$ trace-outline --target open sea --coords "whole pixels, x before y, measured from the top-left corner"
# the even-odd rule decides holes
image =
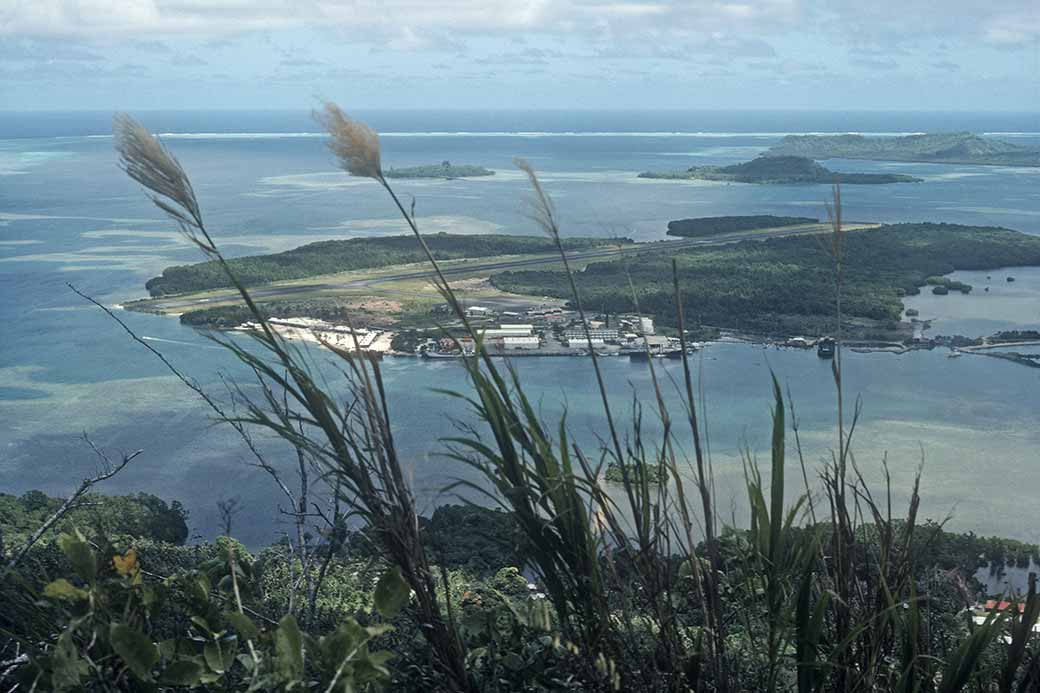
[[[236,519],[236,534],[252,546],[271,541],[287,528],[277,509],[284,502],[271,480],[251,466],[238,438],[212,421],[205,406],[111,320],[70,291],[68,282],[110,306],[145,295],[144,282],[167,266],[200,258],[117,167],[110,134],[110,113],[0,113],[0,492],[66,494],[96,466],[83,434],[111,453],[144,449],[136,463],[99,490],[115,493],[146,491],[186,504],[194,537],[211,538],[218,530],[217,500],[238,497],[245,509]],[[1040,114],[834,112],[407,112],[357,113],[381,132],[384,167],[448,161],[492,167],[496,176],[462,181],[398,181],[397,190],[413,197],[425,232],[538,234],[525,214],[526,183],[511,163],[516,155],[532,161],[557,204],[567,234],[662,239],[669,219],[746,213],[826,217],[827,186],[764,186],[637,179],[638,171],[746,161],[790,133],[901,133],[966,130],[1040,147]],[[923,463],[923,514],[961,529],[1040,542],[1040,521],[1018,509],[1040,499],[1040,370],[977,355],[949,360],[944,350],[904,353],[846,353],[847,392],[863,404],[853,448],[866,478],[879,481],[886,457],[897,502],[902,503],[915,472]],[[273,252],[324,239],[405,233],[405,227],[374,183],[340,173],[307,112],[142,112],[134,115],[165,140],[191,175],[211,229],[229,255]],[[795,400],[807,463],[817,468],[835,446],[833,385],[828,364],[809,352],[721,342],[700,351],[710,444],[722,504],[741,523],[742,449],[767,460],[772,369]],[[840,171],[907,173],[925,179],[919,184],[845,186],[845,218],[856,221],[933,221],[1002,226],[1040,235],[1040,169],[830,160],[825,165]],[[443,488],[472,472],[442,457],[440,439],[469,414],[434,389],[466,389],[459,364],[390,358],[384,364],[397,440],[423,510],[454,499]],[[990,293],[912,299],[924,318],[934,318],[931,334],[985,335],[1000,329],[1040,329],[1040,268],[963,274]],[[588,364],[579,359],[536,359],[516,363],[524,383],[548,419],[566,410],[574,437],[592,443],[603,424]],[[201,384],[219,390],[221,376],[248,378],[225,354],[174,318],[122,313],[131,327]],[[617,411],[651,392],[647,366],[609,358],[603,364]],[[288,466],[293,458],[274,445],[271,454]],[[676,364],[659,364],[668,376],[678,376]]]

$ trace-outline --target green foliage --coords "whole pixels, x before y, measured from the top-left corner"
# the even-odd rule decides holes
[[[606,481],[617,484],[624,484],[626,471],[622,465],[615,462],[611,462],[607,464],[603,477]],[[667,479],[667,471],[656,467],[648,467],[645,472],[649,482],[653,484],[658,484]]]
[[[675,254],[687,325],[705,324],[776,334],[796,334],[803,331],[833,332],[835,303],[830,257],[816,236],[746,241],[722,247],[686,249]],[[988,269],[1011,265],[1040,265],[1040,238],[1001,228],[937,224],[900,224],[847,233],[843,310],[846,317],[897,322],[902,312],[901,295],[917,293],[928,277],[947,274],[955,270]],[[670,259],[647,254],[635,260],[595,262],[574,277],[584,301],[613,312],[631,312],[635,307],[627,280],[630,275],[641,309],[665,324],[675,324],[675,300],[670,280]],[[562,271],[508,271],[491,276],[492,283],[506,291],[531,292],[566,298],[570,295],[569,281]]]
[[[400,567],[391,565],[383,574],[377,583],[374,595],[374,606],[384,617],[391,618],[395,616],[407,602],[411,591],[408,585],[401,576]]]
[[[348,298],[344,299],[333,296],[319,298],[265,301],[257,304],[257,308],[265,318],[283,318],[306,317],[336,323],[361,322],[369,312]],[[222,329],[234,328],[247,322],[255,322],[255,318],[247,306],[239,304],[227,305],[189,310],[180,315],[179,320],[184,325]]]
[[[74,527],[81,527],[88,536],[100,535],[119,536],[137,539],[151,539],[172,544],[182,544],[188,537],[187,513],[178,501],[167,503],[154,495],[141,493],[124,496],[102,496],[95,494],[84,495],[78,504],[55,525],[51,533],[41,538],[41,542],[46,543],[62,532],[69,532]],[[39,491],[29,491],[21,496],[0,494],[0,535],[9,549],[22,544],[51,515],[60,507],[64,499],[50,497]]]
[[[113,650],[124,661],[136,678],[143,681],[152,680],[151,672],[160,660],[160,654],[157,646],[142,632],[124,623],[112,623],[109,627],[109,640]]]
[[[419,262],[427,259],[412,236],[388,236],[384,237],[324,241],[308,244],[285,252],[267,255],[241,257],[228,260],[230,268],[244,285],[251,286],[284,280],[292,280],[352,270],[375,268]],[[537,236],[518,236],[487,234],[469,235],[440,233],[427,236],[427,243],[438,260],[487,257],[501,255],[550,253],[554,247],[547,239]],[[150,279],[145,285],[152,297],[230,287],[230,279],[216,260],[191,265],[174,266],[164,269],[161,276]],[[565,241],[569,250],[578,250],[618,243],[620,239],[594,238],[572,238]]]
[[[75,572],[75,584],[65,577],[50,581],[32,602],[41,617],[57,624],[50,641],[21,640],[29,661],[15,673],[21,684],[39,690],[147,690],[204,687],[230,691],[301,690],[355,691],[381,687],[390,681],[389,652],[371,650],[371,642],[391,631],[389,625],[364,627],[345,615],[333,631],[321,636],[303,632],[292,615],[277,621],[258,621],[244,611],[240,598],[253,592],[248,560],[234,541],[218,541],[215,556],[192,569],[159,580],[146,576],[134,548],[122,553],[103,540],[101,550],[94,549],[78,531],[60,536],[58,543]],[[177,618],[166,617],[172,610]]]
[[[521,541],[516,518],[510,513],[473,505],[444,505],[435,509],[424,529],[424,538],[438,564],[451,568],[461,568],[478,575],[483,575],[497,571],[504,566],[520,563]]]
[[[769,215],[758,215],[754,216],[726,216],[693,218],[669,221],[667,234],[671,236],[688,237],[704,237],[728,233],[751,230],[768,229],[819,223],[819,219],[804,217],[788,217]]]
[[[926,567],[934,566],[944,570],[956,570],[966,576],[972,576],[979,568],[986,568],[995,573],[1001,572],[1007,567],[1027,568],[1032,561],[1040,565],[1040,546],[1015,540],[998,537],[981,537],[971,532],[957,533],[945,531],[935,522],[929,521],[921,524],[921,532],[929,537],[929,541],[919,547],[920,565]],[[871,541],[871,537],[864,535],[862,541]]]
[[[1034,330],[1010,330],[999,332],[992,336],[989,341],[995,342],[1040,341],[1040,331]]]
[[[946,295],[952,290],[959,291],[964,294],[970,293],[973,287],[971,285],[945,277],[939,276],[932,276],[925,279],[925,285],[933,286],[932,293],[940,295]]]

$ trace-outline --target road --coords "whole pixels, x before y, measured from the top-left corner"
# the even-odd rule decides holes
[[[967,352],[978,352],[988,350],[993,350],[1003,348],[1030,346],[1040,346],[1040,340],[1027,340],[1029,341],[1006,342],[995,342],[972,346],[959,347],[956,351]]]
[[[647,253],[672,252],[693,247],[725,245],[746,240],[760,240],[801,235],[818,234],[828,229],[828,225],[819,225],[757,230],[730,234],[717,238],[683,239],[638,244],[621,248],[611,247],[568,253],[568,260],[573,263]],[[318,282],[295,285],[276,285],[252,287],[250,292],[254,299],[285,299],[297,294],[333,291],[356,290],[397,281],[426,278],[433,276],[433,269],[423,269],[352,280]],[[179,296],[150,300],[134,307],[151,312],[177,313],[235,299],[238,293],[230,289],[206,292],[206,297]],[[483,262],[476,260],[464,263],[455,262],[442,269],[445,276],[469,275],[516,269],[531,266],[560,263],[558,256],[539,256],[505,261]]]

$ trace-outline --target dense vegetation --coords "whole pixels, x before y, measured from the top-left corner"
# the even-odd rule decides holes
[[[480,166],[470,165],[456,165],[444,160],[440,165],[431,165],[397,168],[390,168],[385,171],[386,178],[441,178],[445,179],[489,176],[494,175],[494,171]]]
[[[365,310],[354,305],[349,301],[341,301],[334,297],[324,297],[312,299],[291,299],[261,302],[256,305],[267,318],[294,318],[303,317],[324,320],[328,322],[344,324],[351,321],[361,325],[369,316]],[[181,314],[179,318],[181,324],[197,327],[223,329],[234,328],[254,319],[247,306],[239,304],[189,310]]]
[[[1029,341],[1040,341],[1040,331],[1034,330],[1011,330],[1007,331],[1002,331],[998,332],[989,339],[990,342],[1006,342]]]
[[[967,132],[937,133],[891,137],[868,137],[860,135],[789,135],[768,150],[767,156],[795,156],[819,159],[839,158],[890,161],[917,161],[922,162],[1033,166],[1040,166],[1040,152],[1002,141],[983,137]]]
[[[750,230],[767,229],[819,223],[819,219],[804,217],[789,217],[769,215],[748,215],[746,216],[724,216],[692,218],[670,221],[667,226],[667,235],[682,237],[703,237]]]
[[[19,572],[0,583],[2,651],[13,657],[16,650],[28,654],[22,665],[0,670],[0,684],[36,684],[37,690],[184,690],[200,686],[208,690],[363,690],[384,688],[411,691],[442,689],[446,683],[430,660],[407,591],[364,532],[348,532],[320,543],[320,589],[312,608],[298,597],[300,563],[284,541],[253,553],[229,537],[191,547],[169,541],[163,527],[143,528],[134,517],[112,512],[104,532],[79,533],[72,522],[34,547]],[[534,559],[516,515],[470,506],[442,506],[420,521],[422,542],[444,572],[443,596],[453,604],[461,638],[471,653],[471,674],[482,690],[611,690],[611,682],[585,678],[580,645],[559,641],[559,618],[540,581],[530,582],[519,569]],[[1040,556],[1040,547],[1009,540],[948,532],[930,521],[921,526],[912,578],[928,591],[929,640],[937,647],[951,647],[971,632],[963,608],[986,591],[973,576],[980,567],[999,573],[1027,567]],[[745,593],[755,579],[745,555],[753,538],[746,531],[729,529],[719,539],[728,599],[724,607],[732,625],[731,648],[742,653],[735,672],[754,691],[765,672],[756,612]],[[626,587],[611,587],[605,607],[620,615],[638,605],[630,600],[649,587],[636,572],[614,565],[625,573]],[[673,597],[677,617],[696,625],[696,597],[688,592]],[[873,524],[857,531],[856,552],[869,556],[878,539]],[[125,510],[128,497],[94,497],[95,503]],[[54,508],[60,501],[32,491],[22,498]],[[638,633],[631,645],[634,654],[652,642],[651,632]],[[0,526],[10,537],[17,528],[5,519]],[[1000,662],[999,649],[989,655]]]
[[[87,494],[54,526],[54,532],[67,532],[76,527],[93,535],[124,535],[130,538],[149,538],[176,545],[183,544],[188,537],[187,515],[180,503],[174,500],[169,506],[161,498],[145,493],[126,496],[102,496]],[[0,546],[14,547],[24,543],[37,528],[60,507],[63,499],[49,497],[39,491],[30,491],[20,496],[0,493]],[[40,540],[44,544],[48,543],[54,535],[47,535]]]
[[[964,294],[970,293],[973,289],[972,285],[942,276],[932,276],[925,279],[925,284],[933,287],[933,293],[938,293],[947,294],[951,291],[958,291]],[[936,291],[941,289],[943,291]]]
[[[424,259],[423,252],[408,235],[315,242],[281,253],[228,259],[229,267],[247,287],[276,281],[300,279],[351,270],[374,268],[420,262]],[[521,254],[537,254],[551,252],[554,248],[549,240],[539,236],[483,235],[467,235],[440,233],[427,236],[427,243],[437,259],[442,260]],[[145,285],[152,297],[230,287],[231,283],[217,261],[165,268],[161,276],[150,279]],[[568,250],[578,250],[615,243],[620,239],[574,237],[566,240]]]
[[[834,282],[826,249],[816,236],[802,236],[742,242],[720,247],[686,249],[675,254],[687,321],[775,334],[834,330]],[[847,234],[847,256],[843,306],[846,316],[881,321],[899,321],[902,295],[918,293],[929,277],[940,276],[958,269],[989,269],[1014,265],[1040,265],[1040,238],[1005,229],[944,224],[897,224]],[[636,261],[592,263],[574,278],[586,302],[617,312],[631,311],[636,308],[627,282],[630,275],[641,308],[666,324],[676,321],[671,276],[671,259],[647,254]],[[570,287],[563,272],[518,270],[492,275],[492,282],[503,290],[520,292],[537,291],[548,296],[569,297]]]
[[[645,172],[638,175],[644,178],[690,179],[759,184],[817,184],[821,183],[860,184],[881,184],[917,182],[922,180],[909,175],[895,174],[843,173],[831,171],[808,157],[771,155],[759,157],[749,162],[725,166],[695,166],[684,171],[666,172]]]

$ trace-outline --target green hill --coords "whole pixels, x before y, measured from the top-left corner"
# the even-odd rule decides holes
[[[922,179],[905,175],[889,174],[841,173],[829,170],[812,159],[801,156],[762,156],[748,162],[726,166],[705,166],[693,167],[685,171],[660,173],[648,172],[639,174],[644,178],[691,179],[760,184],[806,184],[829,183],[856,184],[882,184],[912,182],[918,182]]]
[[[868,137],[860,135],[790,135],[766,152],[766,157],[806,157],[814,159],[834,158],[941,163],[956,163],[993,165],[1040,166],[1040,151],[994,139],[981,137],[969,132],[937,133],[891,137]]]

